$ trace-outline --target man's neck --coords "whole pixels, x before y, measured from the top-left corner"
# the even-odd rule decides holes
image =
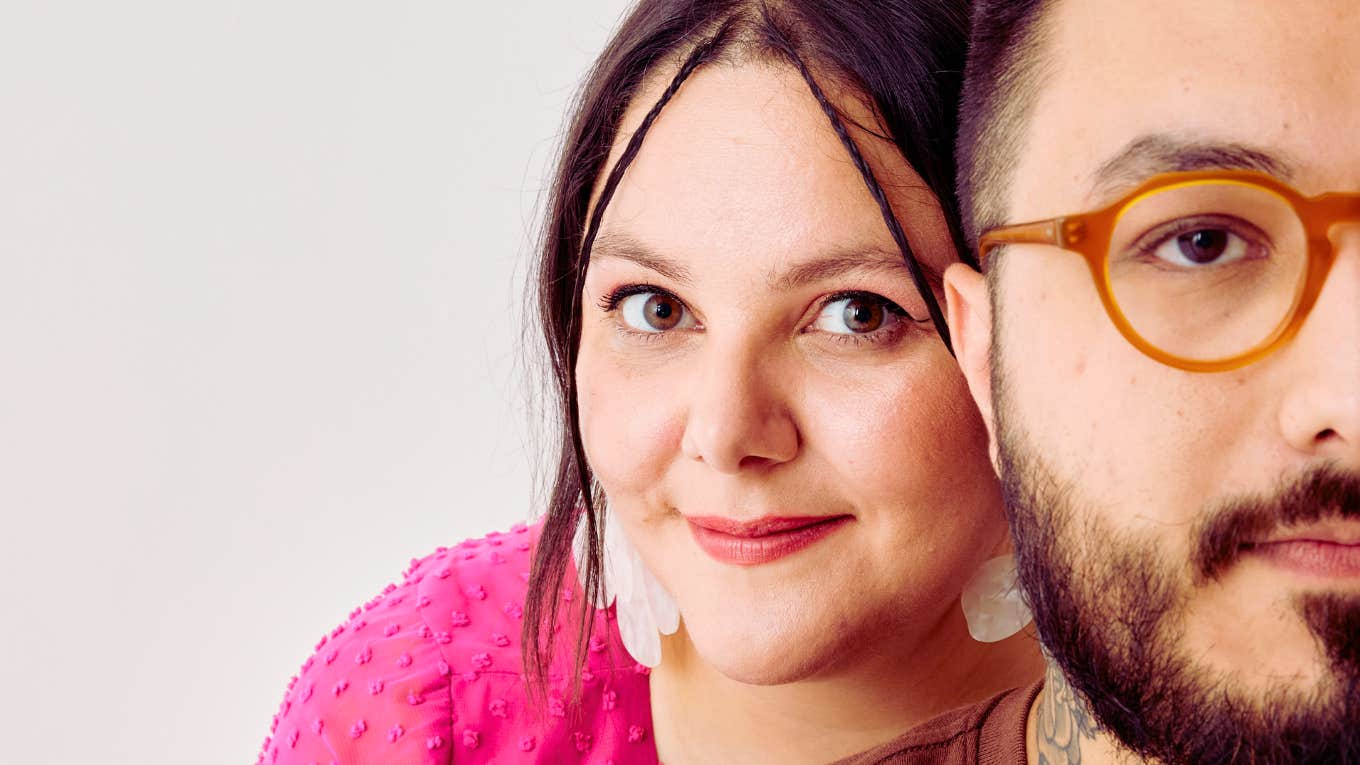
[[[1074,692],[1066,678],[1050,660],[1047,669],[1043,689],[1031,707],[1027,723],[1027,758],[1030,765],[1133,765],[1145,762],[1121,749],[1108,733],[1099,729],[1085,702]]]

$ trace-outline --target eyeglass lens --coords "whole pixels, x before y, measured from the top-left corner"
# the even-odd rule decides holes
[[[1136,198],[1121,211],[1111,237],[1107,261],[1109,291],[1130,325],[1145,341],[1167,353],[1187,359],[1209,361],[1243,354],[1274,338],[1290,318],[1301,294],[1309,262],[1305,227],[1291,205],[1275,192],[1243,182],[1203,181],[1173,185]]]

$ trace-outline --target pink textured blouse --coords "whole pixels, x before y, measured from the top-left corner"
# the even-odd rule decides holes
[[[579,707],[568,704],[572,657],[569,625],[561,631],[559,655],[553,660],[547,708],[530,708],[521,669],[521,632],[531,552],[540,527],[520,525],[505,533],[469,540],[413,561],[400,584],[390,584],[317,642],[314,654],[291,681],[259,757],[259,765],[427,765],[457,763],[601,763],[650,765],[659,762],[652,739],[648,670],[630,658],[620,640],[611,609],[598,615],[588,652]],[[561,601],[579,603],[581,594],[574,569],[569,570]]]

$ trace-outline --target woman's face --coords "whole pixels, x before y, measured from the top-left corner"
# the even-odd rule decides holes
[[[792,68],[766,64],[712,65],[695,71],[657,120],[605,212],[584,285],[581,350],[576,370],[585,450],[612,512],[651,570],[676,598],[693,646],[706,661],[734,680],[764,684],[791,682],[827,670],[855,650],[906,650],[957,612],[958,595],[972,572],[1002,545],[1006,532],[983,429],[958,369],[929,322],[928,314],[871,195],[806,85]],[[915,253],[928,269],[939,273],[954,257],[939,203],[892,145],[846,122],[888,194]],[[669,73],[636,96],[607,169],[666,84]],[[864,126],[876,123],[855,98],[838,98],[842,111]]]

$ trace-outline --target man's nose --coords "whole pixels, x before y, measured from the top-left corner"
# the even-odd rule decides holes
[[[1281,409],[1281,425],[1285,438],[1294,449],[1314,457],[1338,463],[1341,467],[1360,469],[1360,224],[1347,224],[1333,229],[1331,235],[1336,257],[1316,302],[1296,337],[1285,350],[1290,366],[1290,385]]]

